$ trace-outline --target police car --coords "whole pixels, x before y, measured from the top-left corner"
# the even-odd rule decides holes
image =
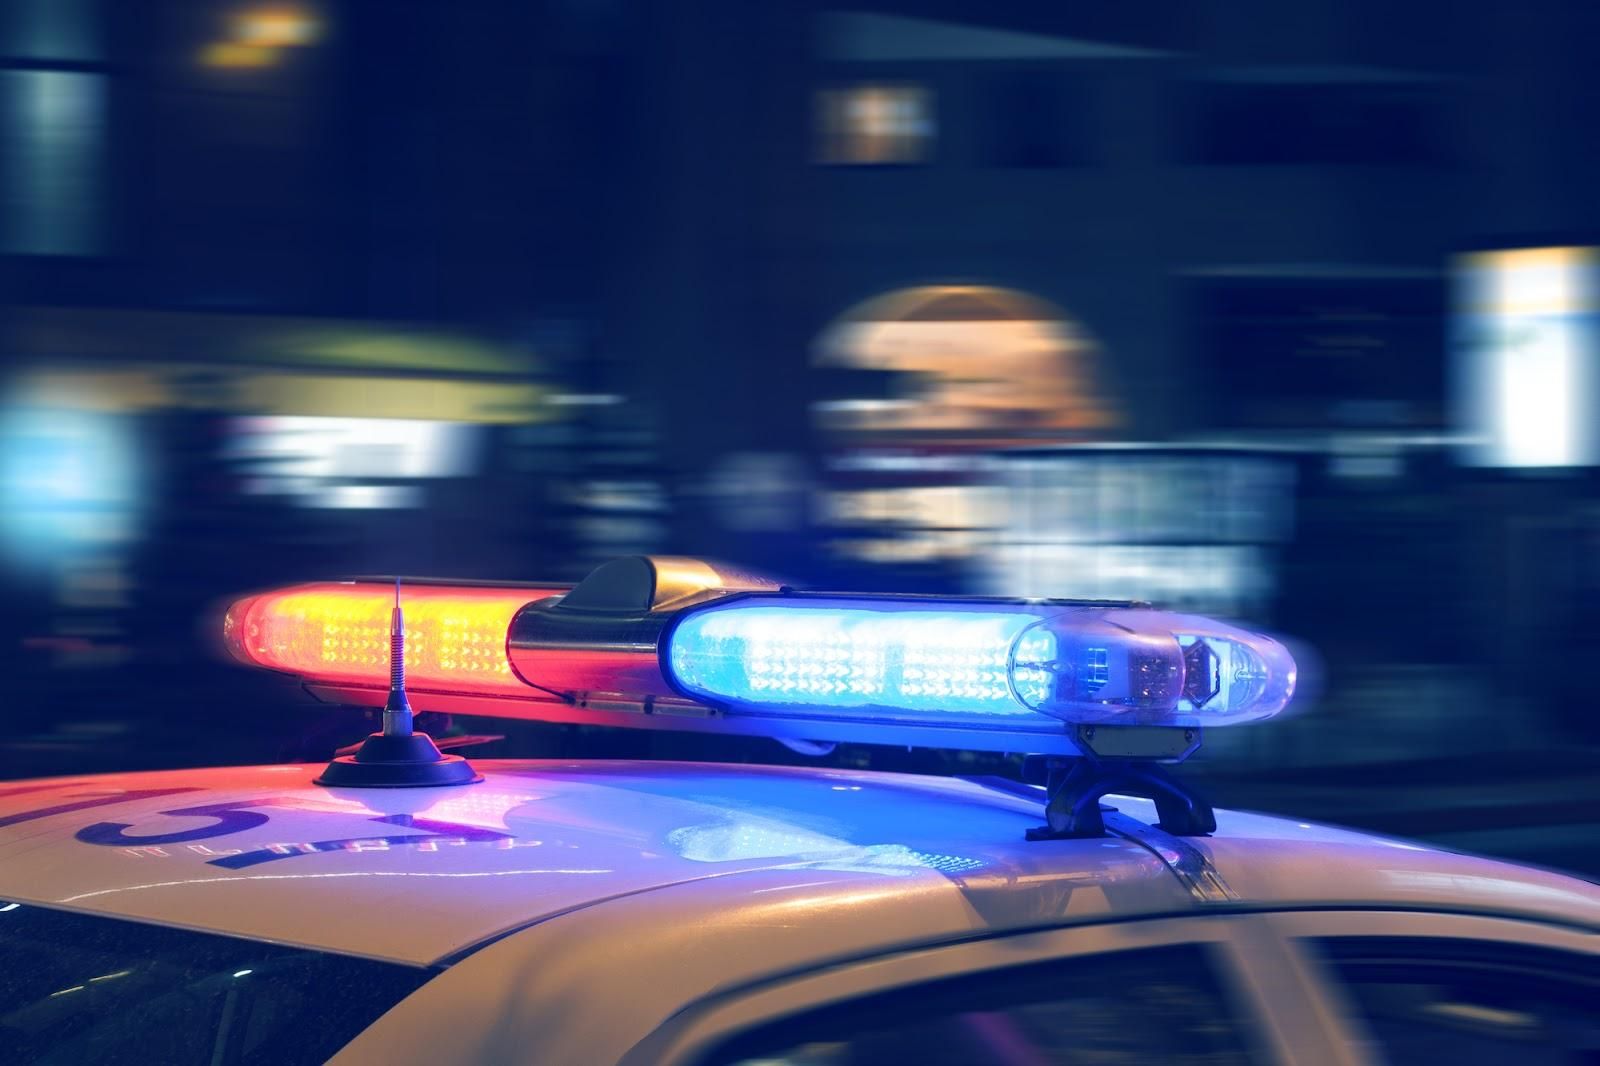
[[[692,559],[635,558],[610,563],[574,588],[407,584],[402,615],[393,585],[364,581],[296,586],[241,599],[223,623],[227,648],[245,662],[296,676],[321,699],[383,709],[383,730],[332,763],[53,779],[0,785],[0,1060],[18,1062],[732,1064],[940,1063],[1595,1062],[1600,1043],[1600,888],[1573,878],[1318,825],[1208,808],[1163,769],[1196,749],[1204,728],[1275,715],[1293,695],[1294,662],[1274,640],[1213,621],[1125,603],[806,594]],[[463,760],[412,729],[412,709],[773,736],[801,748],[842,740],[1027,752],[1034,784],[812,768],[646,762]]]

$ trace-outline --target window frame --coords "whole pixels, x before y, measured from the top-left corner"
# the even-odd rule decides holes
[[[1600,959],[1600,937],[1595,929],[1522,919],[1460,913],[1436,913],[1405,911],[1329,911],[1287,912],[1262,916],[1265,923],[1282,942],[1286,958],[1297,976],[1316,999],[1318,1012],[1357,1066],[1381,1066],[1385,1060],[1368,1053],[1379,1046],[1345,991],[1345,983],[1332,964],[1321,958],[1315,942],[1342,938],[1457,941],[1552,949]]]

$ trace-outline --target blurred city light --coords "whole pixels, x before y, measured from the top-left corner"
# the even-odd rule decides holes
[[[1154,601],[1168,607],[1258,619],[1267,616],[1279,578],[1277,556],[1294,531],[1295,468],[1290,457],[1239,450],[1108,447],[1019,452],[999,459],[999,476],[1006,487],[1004,512],[991,518],[993,533],[984,539],[985,591],[1008,595],[1063,595]]]
[[[274,66],[281,56],[277,49],[261,47],[237,41],[223,41],[209,44],[202,49],[201,62],[206,66],[221,69],[258,69]]]
[[[481,440],[478,425],[407,419],[295,416],[260,416],[235,419],[223,455],[246,472],[242,490],[247,494],[288,496],[303,506],[338,508],[390,508],[418,506],[423,498],[415,486],[395,483],[426,478],[462,477],[475,469]]]
[[[147,486],[139,441],[126,416],[100,410],[40,403],[17,395],[0,411],[0,523],[7,562],[37,577],[92,551],[123,548],[136,533]]]
[[[231,20],[235,36],[241,43],[262,48],[283,48],[310,45],[320,39],[323,27],[318,15],[308,6],[289,4],[275,4],[251,8],[238,13]]]
[[[0,70],[0,155],[6,163],[0,170],[0,252],[53,256],[93,254],[102,250],[106,206],[110,191],[104,180],[107,102],[105,79],[100,74],[78,70]]]
[[[855,165],[912,164],[928,161],[932,154],[937,130],[929,91],[921,86],[867,85],[821,91],[818,95],[819,141],[817,151],[818,162]]]
[[[1458,404],[1464,425],[1473,438],[1466,454],[1474,465],[1502,467],[1567,467],[1600,463],[1600,429],[1595,423],[1600,351],[1600,254],[1590,247],[1551,247],[1480,252],[1462,257],[1458,266],[1456,340],[1460,376]]]
[[[1028,294],[986,286],[938,285],[901,290],[870,300],[841,316],[818,341],[815,360],[819,367],[882,373],[890,377],[891,397],[870,399],[847,396],[820,403],[815,411],[821,428],[837,432],[907,431],[924,434],[963,430],[1005,435],[1019,432],[1089,430],[1113,426],[1121,419],[1100,394],[1095,378],[1097,347],[1066,316]]]
[[[208,43],[201,49],[200,60],[204,66],[225,69],[256,69],[273,66],[280,62],[285,50],[313,45],[321,40],[326,28],[320,14],[309,5],[290,3],[270,3],[249,6],[235,12],[227,18],[227,39]]]

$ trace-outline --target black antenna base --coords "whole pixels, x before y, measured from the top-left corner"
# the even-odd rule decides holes
[[[329,763],[314,783],[328,787],[389,788],[433,787],[471,784],[484,780],[469,762],[460,756],[443,754],[426,733],[389,735],[379,732],[370,735],[353,755],[337,757]]]

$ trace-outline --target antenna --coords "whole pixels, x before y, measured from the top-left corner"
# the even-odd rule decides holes
[[[395,600],[391,615],[390,632],[390,686],[387,700],[383,712],[383,735],[390,737],[411,735],[413,730],[413,714],[405,690],[405,647],[404,618],[401,603],[401,578],[395,577]]]
[[[352,755],[334,757],[314,783],[330,787],[393,788],[470,784],[484,780],[463,757],[443,754],[429,735],[413,731],[414,715],[405,691],[405,639],[400,577],[395,578],[395,602],[391,612],[390,635],[389,693],[382,713],[382,731],[371,734]]]

